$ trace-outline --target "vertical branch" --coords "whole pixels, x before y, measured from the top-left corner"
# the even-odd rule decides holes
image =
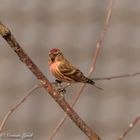
[[[109,0],[109,3],[108,10],[105,22],[104,27],[99,37],[99,39],[97,43],[95,53],[93,54],[93,58],[88,74],[88,78],[89,76],[90,78],[93,73],[94,72],[97,59],[98,56],[101,48],[103,46],[103,42],[105,37],[105,35],[107,31],[109,26],[109,22],[111,17],[113,4],[113,0]],[[67,114],[64,115],[64,116],[57,125],[51,133],[48,139],[51,140],[52,140],[63,124],[67,118]],[[76,94],[73,95],[75,95],[72,103],[72,108],[75,105],[80,96],[86,85],[87,84],[82,84],[78,91],[77,90]]]
[[[90,69],[91,73],[90,71],[91,75],[94,71],[97,59],[98,56],[100,51],[101,47],[103,47],[103,42],[107,31],[109,26],[109,22],[111,18],[113,4],[113,0],[109,0],[109,3],[108,10],[105,22],[103,30],[100,35],[99,38],[98,42],[97,43],[95,52],[93,56],[93,61],[91,65],[91,71]]]
[[[46,90],[60,106],[67,114],[76,125],[90,138],[88,139],[95,140],[100,140],[99,136],[93,131],[92,130],[79,116],[71,107],[61,95],[58,91],[56,91],[52,84],[49,81],[36,65],[33,62],[29,57],[23,50],[18,43],[7,27],[0,22],[0,32],[1,36],[5,39],[10,46],[15,52],[18,56],[21,61],[27,66],[36,77],[39,81],[41,84]]]

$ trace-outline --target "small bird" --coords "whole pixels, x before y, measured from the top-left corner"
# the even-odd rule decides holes
[[[91,79],[90,79],[85,76],[84,75],[79,69],[75,67],[65,58],[63,54],[59,49],[55,48],[49,51],[49,61],[48,63],[50,70],[54,76],[55,76],[57,80],[56,81],[60,83],[62,82],[71,83],[85,83],[90,84],[95,86],[98,88],[101,89],[101,88],[96,86],[96,85],[94,85],[96,83]]]

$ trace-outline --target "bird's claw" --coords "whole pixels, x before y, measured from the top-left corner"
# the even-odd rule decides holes
[[[58,88],[58,92],[62,93],[66,93],[66,89],[64,88]]]
[[[61,96],[64,98],[66,93],[66,89],[61,87],[62,88],[59,88],[57,89]]]
[[[62,83],[63,82],[57,79],[54,81],[59,84],[60,84]]]
[[[64,86],[61,85],[61,81],[57,80],[56,79],[54,83],[53,81],[53,83],[56,89],[60,94],[62,98],[64,98],[66,93],[66,88],[70,86],[72,84],[68,83]]]

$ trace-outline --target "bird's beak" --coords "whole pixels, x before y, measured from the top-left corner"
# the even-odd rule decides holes
[[[50,52],[49,57],[51,60],[52,61],[54,61],[55,57],[53,53],[52,55]]]

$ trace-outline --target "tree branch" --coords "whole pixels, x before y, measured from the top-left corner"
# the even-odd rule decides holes
[[[114,79],[123,78],[133,77],[139,75],[140,75],[140,72],[137,72],[133,73],[124,74],[120,75],[112,76],[101,77],[93,78],[93,80],[110,80]]]
[[[107,31],[109,26],[109,22],[111,17],[113,4],[113,0],[109,0],[109,3],[107,15],[105,23],[103,30],[100,35],[99,38],[98,42],[97,43],[95,53],[93,55],[93,59],[88,73],[88,77],[92,77],[91,76],[93,73],[94,72],[97,59],[98,56],[101,48],[103,46],[103,42],[105,37],[105,35]],[[48,139],[51,140],[52,140],[65,121],[67,118],[67,114],[65,114],[63,118],[62,118],[54,129],[51,133]],[[80,96],[84,89],[86,85],[87,84],[82,84],[78,91],[77,90],[76,94],[73,95],[75,95],[72,103],[72,108],[75,105]]]
[[[123,140],[126,135],[133,129],[131,128],[135,128],[134,127],[138,122],[140,119],[140,115],[138,115],[129,125],[128,127],[124,132],[119,138],[118,140]]]
[[[71,107],[61,95],[58,91],[56,91],[52,84],[49,81],[36,65],[33,62],[29,57],[23,50],[18,43],[7,27],[0,22],[0,32],[1,36],[5,39],[10,46],[15,52],[18,56],[21,61],[26,64],[26,65],[32,72],[34,74],[41,84],[46,90],[53,98],[61,107],[68,115],[75,124],[90,138],[88,139],[95,140],[100,140],[99,136],[93,131],[92,130],[79,116]]]
[[[36,85],[31,89],[30,89],[22,99],[13,107],[7,112],[2,121],[0,125],[0,132],[2,132],[5,125],[8,120],[8,119],[13,112],[23,103],[25,102],[25,99],[26,101],[28,97],[37,89],[41,87],[40,85]]]

